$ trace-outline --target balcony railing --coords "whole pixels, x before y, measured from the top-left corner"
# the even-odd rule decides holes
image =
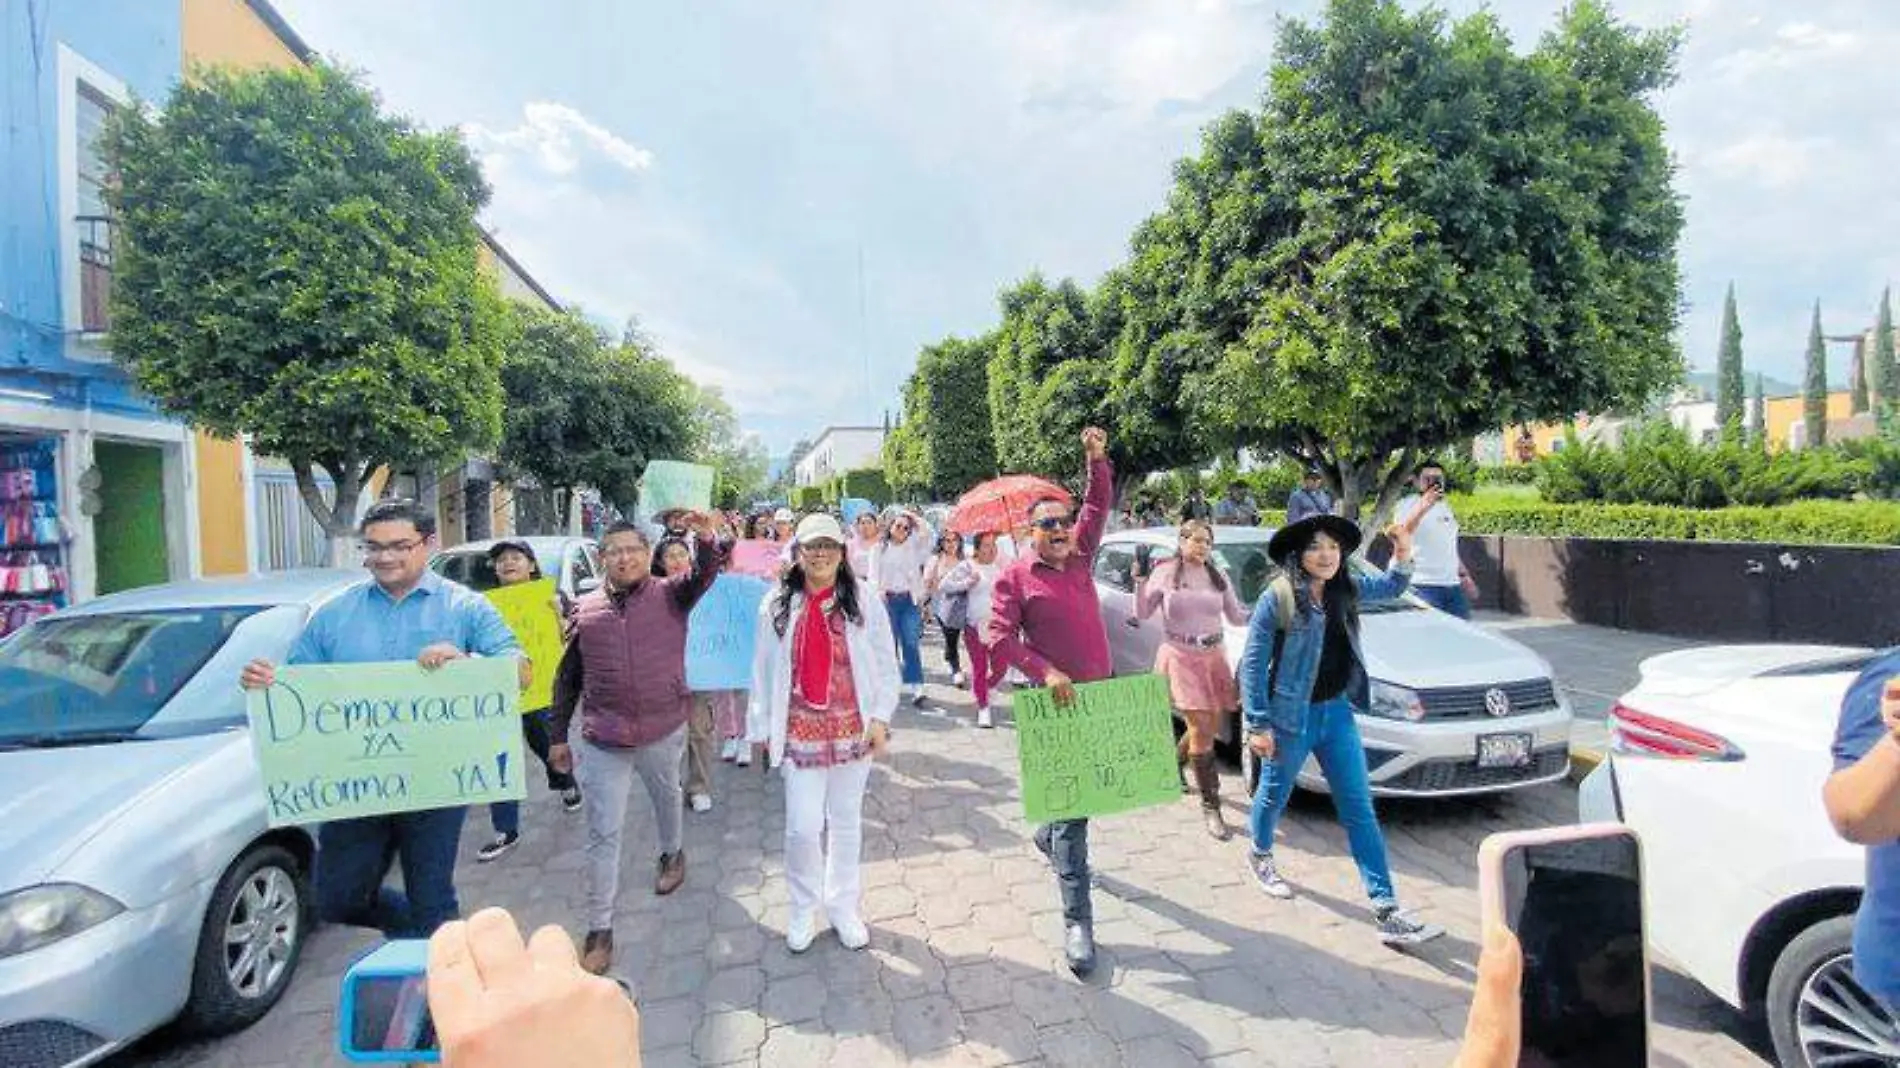
[[[77,216],[79,244],[81,329],[87,333],[101,333],[109,329],[110,321],[109,301],[113,268],[112,245],[112,220],[106,216]]]

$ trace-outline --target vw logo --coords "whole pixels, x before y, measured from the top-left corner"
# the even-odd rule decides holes
[[[1484,700],[1486,710],[1494,717],[1503,717],[1509,715],[1512,710],[1510,697],[1505,691],[1499,688],[1492,688],[1485,693]]]

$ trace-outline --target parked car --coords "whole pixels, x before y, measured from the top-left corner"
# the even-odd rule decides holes
[[[1410,593],[1396,600],[1362,603],[1361,611],[1372,707],[1357,714],[1375,796],[1438,796],[1502,791],[1557,780],[1568,772],[1572,712],[1543,658],[1521,644],[1433,609]],[[1138,546],[1148,546],[1154,564],[1175,554],[1176,532],[1166,527],[1109,534],[1097,555],[1094,573],[1117,675],[1150,672],[1163,635],[1158,614],[1145,621],[1135,619],[1132,571]],[[1216,526],[1214,557],[1234,583],[1242,604],[1250,608],[1280,570],[1266,554],[1272,529]],[[1250,789],[1259,776],[1250,750],[1240,745],[1241,721],[1238,712],[1223,723],[1221,741],[1240,749]],[[1228,626],[1225,635],[1228,660],[1239,669],[1248,629]],[[1317,760],[1309,760],[1296,780],[1303,789],[1324,790]],[[1378,570],[1357,558],[1350,564],[1362,574]]]
[[[1822,786],[1832,769],[1831,748],[1842,697],[1875,653],[1869,650],[1826,646],[1725,646],[1674,652],[1644,662],[1640,681],[1611,712],[1611,755],[1584,780],[1578,798],[1582,820],[1621,820],[1643,839],[1648,937],[1653,948],[1729,1005],[1765,1019],[1782,1068],[1900,1065],[1900,1025],[1856,985],[1851,974],[1852,919],[1864,886],[1864,851],[1837,836],[1823,807]]]
[[[479,592],[495,588],[498,584],[487,550],[498,540],[523,541],[532,549],[545,577],[554,579],[563,603],[570,605],[582,595],[599,588],[604,578],[596,544],[592,539],[574,536],[528,536],[518,538],[492,539],[462,544],[439,552],[430,561],[430,568],[443,576]]]
[[[87,1065],[176,1018],[193,1031],[216,1033],[244,1028],[267,1013],[292,980],[310,923],[308,880],[315,844],[304,828],[270,829],[237,679],[244,663],[257,656],[282,661],[313,608],[363,578],[359,571],[323,570],[161,585],[107,597],[40,619],[0,644],[0,1062],[12,1068]]]

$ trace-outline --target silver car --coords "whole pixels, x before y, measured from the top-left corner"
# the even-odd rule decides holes
[[[0,643],[0,1065],[35,1068],[90,1064],[173,1019],[202,1034],[242,1029],[263,1016],[289,986],[312,916],[307,882],[315,845],[303,828],[269,828],[237,679],[243,664],[256,656],[283,661],[313,608],[364,577],[358,571],[324,570],[162,585],[110,596],[43,618]]]
[[[1373,707],[1357,714],[1374,794],[1385,796],[1436,796],[1500,791],[1556,780],[1568,773],[1572,711],[1554,682],[1549,664],[1523,645],[1433,609],[1411,594],[1396,600],[1361,604],[1362,634]],[[1154,563],[1175,554],[1176,531],[1158,528],[1107,535],[1096,558],[1094,574],[1117,674],[1150,672],[1163,635],[1158,614],[1145,621],[1135,619],[1133,571],[1138,546],[1148,546]],[[1249,610],[1280,570],[1267,555],[1270,529],[1216,526],[1214,555]],[[1226,627],[1225,646],[1231,665],[1238,669],[1248,636],[1246,627]],[[1304,789],[1324,790],[1317,761],[1310,758],[1297,780]],[[1242,730],[1237,713],[1222,724],[1221,742],[1236,746]],[[1240,745],[1250,789],[1258,777],[1250,751]],[[1355,558],[1350,565],[1363,572],[1377,572],[1371,565]]]
[[[570,605],[582,595],[600,588],[604,575],[595,543],[591,539],[575,536],[524,536],[471,542],[443,550],[430,559],[430,568],[445,577],[479,592],[495,588],[499,584],[488,556],[488,549],[498,541],[524,541],[533,552],[545,578],[553,578],[564,604]]]

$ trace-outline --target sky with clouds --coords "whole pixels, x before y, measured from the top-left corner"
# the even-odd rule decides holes
[[[431,126],[462,126],[495,188],[485,223],[558,298],[612,321],[636,314],[685,372],[724,389],[745,423],[777,451],[829,424],[879,424],[923,343],[992,326],[997,290],[1032,270],[1091,281],[1122,258],[1133,226],[1162,205],[1173,160],[1196,149],[1200,129],[1223,109],[1254,104],[1270,63],[1277,16],[1312,16],[1319,0],[632,0],[274,0],[312,48],[366,73],[391,107]],[[1798,382],[1811,304],[1818,299],[1830,334],[1870,326],[1881,288],[1900,272],[1900,199],[1891,190],[1900,162],[1900,7],[1887,0],[1624,0],[1616,9],[1637,24],[1686,23],[1681,83],[1660,99],[1686,202],[1683,345],[1691,366],[1712,367],[1723,287],[1736,284],[1750,369]],[[1558,0],[1499,0],[1491,6],[1524,47],[1555,19]],[[1846,349],[1835,348],[1834,376],[1844,375]],[[1459,15],[1479,5],[1456,0],[1442,6]]]

